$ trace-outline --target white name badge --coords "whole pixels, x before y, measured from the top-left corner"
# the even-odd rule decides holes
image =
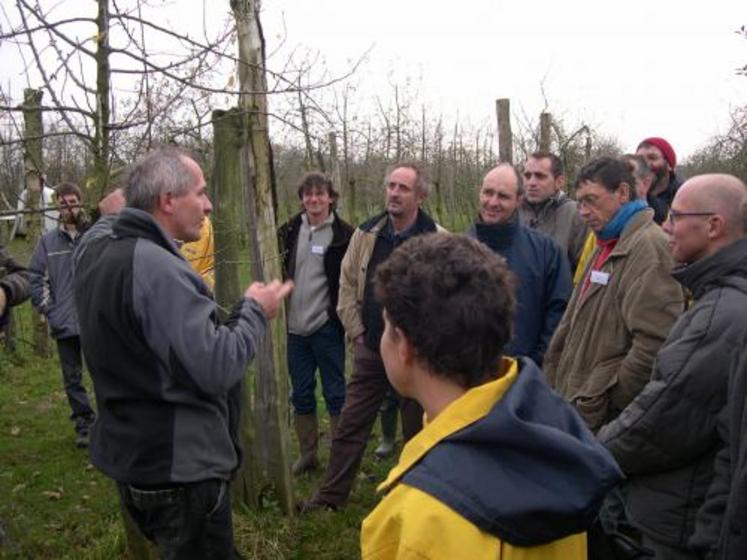
[[[607,285],[609,281],[609,273],[601,271],[592,270],[591,275],[591,283],[603,285]]]
[[[323,255],[324,253],[324,246],[320,245],[313,245],[312,244],[311,249],[312,254],[319,255]]]

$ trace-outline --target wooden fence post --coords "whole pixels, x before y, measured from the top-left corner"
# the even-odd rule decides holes
[[[23,112],[25,129],[24,136],[24,156],[26,192],[26,208],[34,210],[39,210],[44,207],[43,186],[43,169],[42,142],[43,130],[42,111],[40,107],[44,91],[27,88],[24,92]],[[33,317],[33,336],[35,353],[43,358],[51,356],[50,339],[46,319],[34,310]],[[27,234],[31,247],[35,247],[43,234],[42,224],[43,220],[42,211],[28,213],[27,220]]]
[[[214,163],[211,185],[213,204],[212,216],[215,239],[215,272],[216,278],[215,293],[217,302],[224,312],[243,296],[240,261],[247,249],[246,206],[245,183],[242,174],[242,150],[247,138],[246,117],[240,109],[236,108],[228,111],[216,110],[212,113],[214,136]],[[251,384],[245,382],[241,424],[241,440],[245,450],[243,463],[232,484],[233,495],[236,503],[256,510],[260,505],[260,489],[257,466],[254,452],[255,442],[254,416],[249,393]]]
[[[512,137],[510,117],[510,100],[507,98],[496,99],[496,108],[498,135],[499,161],[511,164],[513,163],[513,156]]]
[[[546,112],[541,112],[540,119],[539,151],[548,152],[550,151],[551,143],[551,134],[552,118],[550,113]]]

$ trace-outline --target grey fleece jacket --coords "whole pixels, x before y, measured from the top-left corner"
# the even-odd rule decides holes
[[[91,436],[91,460],[96,467],[118,482],[148,485],[194,482],[213,478],[227,479],[240,464],[241,453],[238,434],[243,382],[247,367],[265,333],[267,320],[257,301],[241,298],[228,321],[220,325],[210,290],[148,213],[127,207],[111,225],[112,217],[98,222],[84,237],[75,255],[75,299],[79,317],[82,347],[94,382],[99,414]]]

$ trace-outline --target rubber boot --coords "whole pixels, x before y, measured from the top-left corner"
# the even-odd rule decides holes
[[[319,436],[318,431],[318,423],[316,413],[301,415],[294,415],[295,428],[299,442],[300,452],[300,457],[296,460],[292,466],[292,474],[295,476],[316,469],[319,465],[317,457],[318,440]]]
[[[379,446],[374,452],[377,458],[384,459],[392,456],[395,450],[395,441],[397,429],[397,419],[399,412],[398,407],[391,407],[380,412],[381,430],[381,438]]]

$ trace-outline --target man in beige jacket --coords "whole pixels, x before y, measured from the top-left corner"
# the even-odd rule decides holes
[[[653,222],[653,213],[642,200],[637,199],[632,175],[624,162],[611,158],[600,158],[585,165],[577,179],[577,201],[581,216],[596,236],[597,244],[584,278],[577,284],[562,320],[550,344],[544,363],[544,369],[552,386],[575,406],[590,428],[595,431],[618,415],[649,380],[655,355],[684,306],[683,291],[670,275],[674,262],[667,245],[666,234]]]
[[[379,346],[384,327],[381,305],[374,298],[373,283],[375,269],[403,242],[415,236],[437,231],[440,227],[420,208],[427,195],[427,183],[423,173],[416,164],[402,163],[395,165],[387,175],[384,183],[386,191],[386,210],[363,223],[354,231],[342,264],[337,312],[353,349],[353,372],[346,388],[345,401],[332,441],[329,463],[322,485],[311,499],[298,505],[301,512],[321,507],[336,509],[344,505],[349,495],[380,407],[390,386],[379,351]],[[415,400],[401,399],[402,434],[407,441],[422,428],[422,410]]]

